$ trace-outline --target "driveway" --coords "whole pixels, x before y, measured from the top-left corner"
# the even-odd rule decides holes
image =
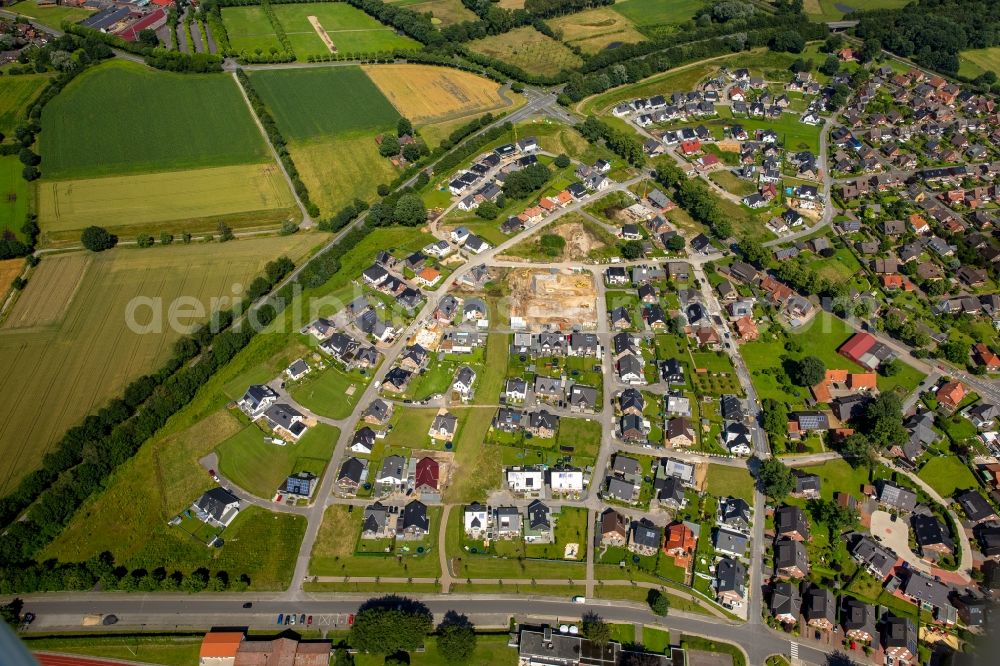
[[[908,540],[909,526],[904,517],[892,522],[890,513],[879,510],[872,513],[870,532],[876,540],[881,539],[881,543],[895,552],[898,557],[908,562],[910,567],[928,574],[932,574],[932,567],[910,549]]]

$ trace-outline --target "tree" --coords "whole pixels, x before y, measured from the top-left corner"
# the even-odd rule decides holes
[[[496,219],[499,213],[499,210],[496,204],[491,201],[485,201],[479,205],[476,210],[476,215],[483,219],[491,220]]]
[[[476,636],[474,626],[465,615],[460,615],[454,611],[448,611],[437,628],[437,651],[447,663],[456,664],[467,663],[471,658],[476,648]]]
[[[866,407],[863,429],[873,446],[882,449],[908,440],[908,433],[903,426],[902,405],[899,397],[892,393],[887,392],[881,394]]]
[[[22,170],[22,176],[26,181],[31,182],[38,179],[41,175],[41,173],[37,167],[32,165],[25,165]]]
[[[562,255],[566,244],[566,239],[557,234],[543,234],[539,240],[543,253],[550,257],[558,257]]]
[[[823,381],[826,371],[825,363],[817,357],[813,356],[807,356],[796,362],[795,362],[791,378],[794,383],[799,386],[814,386]]]
[[[217,229],[219,236],[219,242],[227,242],[236,238],[231,228],[227,224],[220,222]]]
[[[174,240],[174,236],[167,232],[161,232],[160,237],[160,241],[161,245],[170,245]]]
[[[787,433],[788,417],[788,413],[786,405],[779,401],[769,398],[763,400],[762,405],[762,424],[765,431],[772,437],[782,437]]]
[[[654,614],[661,616],[666,616],[670,608],[670,601],[666,594],[654,589],[650,589],[647,594],[647,603]]]
[[[565,154],[561,154],[556,157],[554,161],[554,165],[558,168],[565,168],[569,166],[571,162],[570,158]]]
[[[400,143],[397,137],[390,135],[385,135],[379,147],[380,156],[387,157],[398,155],[400,151]]]
[[[138,41],[141,43],[151,47],[157,47],[159,44],[159,40],[154,30],[148,28],[141,30],[138,34]]]
[[[772,457],[762,462],[759,467],[758,478],[764,493],[770,498],[776,500],[784,498],[794,487],[795,481],[792,471],[778,459]]]
[[[879,39],[875,38],[870,38],[865,40],[859,54],[859,57],[862,62],[869,62],[878,57],[882,49],[882,45]]]
[[[786,30],[775,35],[771,41],[771,47],[773,50],[794,53],[801,53],[805,47],[805,40],[799,32],[795,30]]]
[[[411,122],[405,117],[401,117],[397,124],[397,136],[401,137],[405,135],[413,135],[413,127]]]
[[[412,650],[422,646],[433,625],[431,612],[424,604],[404,597],[390,595],[384,597],[368,600],[356,613],[350,636],[350,644],[362,652],[385,654],[392,654],[401,650]]]
[[[667,239],[665,246],[667,250],[678,252],[684,249],[686,243],[684,237],[678,234]]]
[[[346,648],[342,647],[336,647],[334,654],[333,666],[354,666],[355,662],[354,658]]]
[[[425,205],[421,197],[414,193],[408,193],[401,196],[397,202],[392,214],[392,218],[395,223],[405,226],[418,226],[426,222],[427,218],[427,213]]]
[[[599,647],[605,647],[611,640],[611,626],[606,622],[595,612],[589,610],[582,618],[582,635]]]
[[[0,617],[5,622],[12,627],[17,627],[20,622],[21,612],[23,608],[23,601],[19,598],[15,598],[8,603],[0,605]]]
[[[410,162],[415,162],[420,159],[421,153],[419,146],[413,142],[403,147],[402,152],[404,158]]]
[[[762,244],[759,240],[750,238],[743,238],[737,244],[736,250],[743,258],[746,262],[751,264],[760,269],[765,268],[770,260],[771,253]]]
[[[966,365],[969,361],[970,347],[969,343],[959,340],[950,340],[939,347],[945,359],[952,363],[962,366]]]
[[[138,247],[142,248],[146,248],[151,247],[154,243],[154,238],[149,234],[140,234],[137,238],[137,243]]]
[[[840,66],[840,62],[837,56],[830,54],[819,68],[820,72],[829,76],[835,75],[839,70]]]
[[[37,166],[41,161],[41,157],[35,153],[30,148],[24,147],[19,152],[19,160],[26,166]]]
[[[642,242],[635,240],[630,240],[621,244],[620,249],[623,258],[627,260],[633,260],[641,258],[644,254]]]
[[[880,374],[886,377],[891,377],[897,375],[902,369],[902,363],[897,359],[894,358],[885,362],[880,365],[878,370]]]
[[[872,468],[878,460],[875,453],[867,437],[861,433],[854,433],[842,441],[839,450],[842,456],[853,468],[867,467]]]
[[[841,506],[834,501],[820,499],[810,501],[808,507],[813,517],[817,522],[826,524],[831,540],[835,539],[840,533],[856,524],[858,519],[857,513],[849,508]]]
[[[85,228],[81,235],[81,242],[86,249],[95,252],[100,252],[115,247],[118,241],[117,237],[101,227],[95,226]]]

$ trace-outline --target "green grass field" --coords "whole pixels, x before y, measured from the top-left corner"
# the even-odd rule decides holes
[[[59,637],[22,638],[27,648],[32,651],[47,651],[126,660],[139,660],[144,663],[168,666],[190,666],[198,661],[202,638],[196,636],[140,637],[93,636],[81,635],[69,637],[65,636]]]
[[[303,60],[315,55],[326,55],[331,52],[319,36],[308,17],[314,17],[326,32],[338,53],[371,53],[420,48],[420,44],[408,37],[399,35],[391,28],[346,3],[325,3],[281,4],[273,6],[274,13],[285,32],[298,59]],[[269,52],[272,47],[281,49],[273,27],[259,7],[229,7],[223,9],[223,19],[234,50],[248,53]]]
[[[963,51],[959,54],[960,61],[959,74],[970,78],[974,78],[986,71],[991,71],[1000,74],[1000,47],[992,47],[988,48]]]
[[[852,9],[864,10],[883,9],[895,9],[902,8],[912,0],[806,0],[803,4],[803,12],[815,21],[836,21],[841,19]]]
[[[210,298],[231,295],[232,284],[245,284],[261,272],[266,261],[285,254],[297,261],[325,237],[297,235],[280,238],[258,239],[219,244],[176,244],[142,251],[118,249],[96,255],[77,253],[45,257],[0,330],[0,365],[7,369],[0,380],[0,389],[15,397],[0,407],[0,448],[4,453],[0,468],[0,493],[34,466],[67,428],[121,390],[127,382],[158,367],[171,354],[171,346],[181,333],[169,327],[165,308],[180,296],[193,297],[206,306]],[[136,297],[163,298],[164,331],[149,333],[129,330],[126,318],[128,303]],[[135,316],[136,323],[149,324],[151,312],[143,307]]]
[[[25,120],[26,112],[30,105],[48,82],[50,77],[45,75],[0,76],[0,133],[7,135],[12,135],[16,125]]]
[[[935,490],[940,495],[945,498],[951,497],[955,491],[978,487],[978,483],[972,473],[962,460],[956,456],[934,456],[919,471],[918,476]]]
[[[645,26],[675,24],[679,24],[692,19],[697,11],[703,8],[706,4],[704,0],[672,0],[668,2],[661,0],[624,0],[616,2],[613,6],[613,10],[629,19],[638,26]]]
[[[500,35],[494,35],[468,43],[472,51],[505,61],[520,68],[530,74],[549,76],[557,74],[563,70],[579,66],[583,61],[564,45],[550,38],[530,26],[524,26]]]
[[[59,29],[63,21],[77,22],[92,15],[93,11],[79,7],[47,6],[39,6],[35,0],[23,0],[6,8],[7,10],[31,17],[40,24],[52,28]]]
[[[754,491],[754,481],[746,469],[718,464],[709,464],[706,480],[706,491],[717,497],[731,496],[741,498],[752,504]]]
[[[332,454],[340,433],[338,429],[324,424],[319,424],[311,429],[297,442],[279,446],[270,442],[256,425],[250,425],[218,446],[219,468],[222,474],[238,486],[260,497],[267,499],[273,497],[279,485],[291,474],[305,471],[321,476]]]
[[[25,221],[29,207],[29,185],[21,176],[23,166],[16,155],[0,157],[0,235],[10,232],[19,237],[23,236],[19,230]]]
[[[374,138],[378,133],[394,130],[400,115],[359,67],[337,68],[322,67],[279,71],[261,71],[250,74],[252,81],[289,143],[289,150],[303,180],[317,204],[325,212],[332,213],[357,198],[372,199],[378,184],[390,182],[397,173],[389,160],[379,155]]]
[[[336,367],[331,367],[317,373],[312,373],[289,390],[296,400],[318,415],[333,418],[346,418],[353,410],[370,379],[370,374],[362,376],[358,370],[346,373]]]
[[[269,159],[266,146],[233,79],[224,74],[192,75],[159,72],[127,61],[114,61],[91,69],[76,78],[43,111],[40,145],[43,175],[49,179],[71,178],[257,163]],[[129,109],[127,113],[109,114],[111,108]]]
[[[432,21],[436,24],[446,26],[467,21],[477,21],[476,15],[462,4],[461,0],[390,0],[386,3],[403,7],[422,14],[430,12],[433,16]]]

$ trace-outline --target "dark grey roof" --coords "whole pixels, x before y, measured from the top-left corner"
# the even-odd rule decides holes
[[[426,506],[418,500],[414,500],[405,506],[400,519],[400,529],[405,530],[409,528],[415,528],[425,532],[429,530],[429,519]]]
[[[638,520],[632,523],[632,542],[639,545],[651,548],[659,548],[662,540],[662,529],[646,519]]]
[[[217,521],[222,519],[225,513],[227,506],[239,503],[239,498],[229,491],[220,487],[216,487],[204,493],[196,503],[197,508],[205,512]]]
[[[797,532],[805,539],[809,539],[809,527],[804,513],[802,509],[796,506],[783,506],[775,511],[774,520],[776,530],[779,535]]]

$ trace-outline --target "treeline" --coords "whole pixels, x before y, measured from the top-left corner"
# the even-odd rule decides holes
[[[583,123],[576,126],[577,130],[591,143],[598,143],[603,142],[608,148],[634,166],[641,166],[646,162],[642,144],[633,133],[614,128],[593,116],[588,116]]]
[[[244,89],[254,111],[264,128],[270,142],[275,149],[291,181],[296,194],[302,202],[310,216],[316,216],[320,213],[318,206],[312,201],[307,188],[303,182],[287,148],[287,143],[272,116],[254,88],[249,78],[242,69],[236,69],[236,75],[241,85]]]
[[[560,98],[565,102],[574,102],[617,86],[639,81],[654,74],[672,69],[687,63],[768,45],[779,34],[787,33],[789,29],[781,25],[747,32],[742,32],[688,44],[670,47],[650,55],[643,55],[595,69],[594,64],[602,55],[587,60],[582,68],[586,73],[571,74]],[[825,25],[806,23],[796,31],[806,40],[823,39],[829,33]],[[611,52],[616,53],[625,49],[626,45]]]
[[[140,568],[130,571],[122,566],[117,566],[111,553],[105,552],[84,562],[74,563],[59,563],[51,561],[43,563],[31,563],[24,566],[0,568],[0,594],[30,593],[65,590],[87,591],[99,584],[102,591],[150,592],[157,591],[176,592],[180,591],[193,593],[204,591],[220,592],[227,591],[245,591],[251,583],[250,577],[244,573],[234,577],[225,570],[210,571],[206,568],[200,568],[186,574],[178,570],[170,572],[164,567],[158,567],[151,570]]]
[[[61,27],[65,32],[89,39],[99,40],[112,48],[143,56],[147,65],[161,70],[185,73],[201,73],[222,71],[222,60],[219,56],[207,53],[185,54],[162,47],[155,47],[139,42],[129,42],[115,35],[98,31],[76,24],[64,21]]]
[[[221,9],[217,0],[205,0],[201,6],[201,10],[210,29],[218,49],[224,54],[232,53],[232,49],[227,30],[221,16]]]
[[[732,226],[719,209],[714,195],[700,179],[689,179],[677,165],[664,163],[657,166],[656,181],[665,188],[672,192],[674,200],[695,220],[707,226],[714,237],[724,240],[732,236]]]
[[[884,48],[900,56],[913,58],[919,65],[951,75],[957,75],[960,64],[959,54],[962,50],[986,48],[1000,45],[1000,3],[988,0],[917,0],[898,10],[874,10],[854,13],[850,17],[861,20],[854,33],[864,40],[875,39]]]
[[[291,43],[282,25],[276,15],[269,0],[260,0],[260,5],[262,13],[268,18],[277,39],[284,51],[285,56],[293,60],[295,59],[295,54]]]
[[[513,125],[509,121],[502,125],[498,125],[458,146],[439,160],[434,167],[440,172],[447,172],[455,168],[464,160],[480,151],[487,144],[513,131]],[[469,135],[476,130],[469,130]],[[482,123],[483,127],[490,123]],[[470,127],[471,123],[465,127]]]
[[[141,445],[192,399],[200,387],[250,341],[257,331],[273,321],[284,304],[270,301],[251,311],[255,326],[244,323],[234,326],[235,315],[232,310],[217,311],[211,320],[175,343],[172,356],[158,372],[141,377],[127,386],[122,394],[69,430],[43,458],[41,468],[26,476],[14,492],[0,500],[0,526],[7,527],[0,538],[0,577],[7,576],[6,569],[31,565],[34,555],[61,532],[79,506],[104,486],[105,480],[122,464],[132,457]],[[266,264],[263,276],[268,291],[288,274],[293,265],[286,257]],[[249,307],[252,300],[247,296],[242,305]]]
[[[444,40],[440,32],[429,17],[399,6],[387,4],[379,0],[269,0],[273,4],[300,4],[308,2],[345,2],[366,13],[384,24],[389,25],[417,41],[429,46],[441,45]],[[218,4],[222,7],[260,5],[262,0],[217,0]]]

